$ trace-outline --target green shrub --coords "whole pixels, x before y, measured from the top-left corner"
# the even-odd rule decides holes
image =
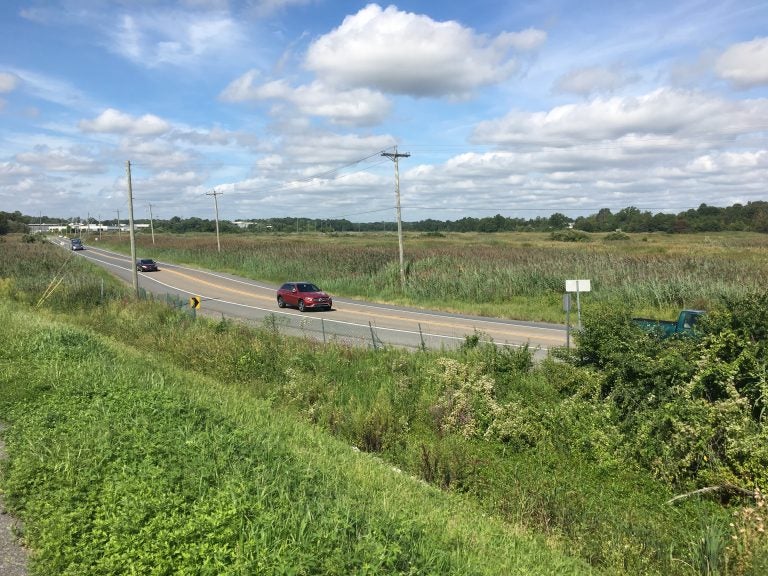
[[[591,238],[588,233],[572,229],[562,230],[554,231],[550,233],[550,240],[561,242],[590,242]]]
[[[623,232],[619,231],[615,231],[607,234],[603,238],[603,240],[608,242],[619,241],[628,241],[632,238],[627,234]]]
[[[768,433],[764,426],[768,389],[767,362],[764,319],[768,313],[768,298],[760,295],[741,300],[728,309],[712,310],[700,324],[700,338],[673,338],[661,340],[647,336],[633,326],[625,313],[599,309],[585,318],[584,329],[577,337],[579,364],[600,368],[601,398],[611,402],[617,411],[625,454],[673,485],[684,485],[690,481],[700,484],[730,482],[749,486],[764,485],[768,479]]]

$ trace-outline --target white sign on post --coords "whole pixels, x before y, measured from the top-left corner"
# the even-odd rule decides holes
[[[582,279],[580,280],[566,280],[566,293],[571,293],[576,292],[578,326],[581,330],[580,298],[579,295],[582,292],[591,292],[591,281],[588,279]]]
[[[581,280],[566,280],[566,286],[565,291],[569,293],[590,292],[591,290],[591,280],[587,279],[583,279]]]

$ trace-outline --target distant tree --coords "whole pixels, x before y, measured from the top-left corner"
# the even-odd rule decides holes
[[[752,220],[752,229],[757,232],[768,233],[768,208],[759,208],[755,213]]]
[[[571,222],[574,220],[560,213],[553,213],[547,220],[547,225],[551,228],[557,230],[563,229],[568,227]]]
[[[690,226],[688,220],[684,217],[677,217],[674,221],[672,227],[671,232],[678,233],[685,233],[690,232]]]

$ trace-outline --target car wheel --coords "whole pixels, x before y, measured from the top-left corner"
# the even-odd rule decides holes
[[[303,300],[299,300],[298,305],[298,307],[299,311],[304,312],[305,310],[305,304]]]
[[[284,308],[285,306],[285,302],[281,296],[278,296],[277,299],[277,303],[279,308]]]

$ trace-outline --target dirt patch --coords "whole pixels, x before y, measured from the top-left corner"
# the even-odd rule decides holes
[[[4,576],[27,576],[28,552],[22,545],[18,536],[21,532],[21,522],[6,512],[4,504],[2,491],[0,491],[0,573]],[[6,428],[6,424],[0,423],[0,460],[4,460],[7,456],[1,432]]]

